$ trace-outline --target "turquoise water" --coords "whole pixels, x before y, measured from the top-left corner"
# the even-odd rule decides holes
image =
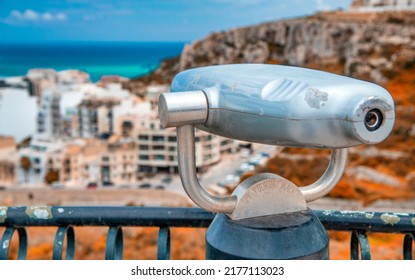
[[[118,75],[129,78],[137,77],[147,74],[157,68],[162,60],[179,55],[183,49],[184,43],[180,42],[79,42],[64,43],[60,42],[58,43],[36,44],[9,44],[5,45],[0,43],[0,77],[17,76],[25,75],[30,69],[37,68],[52,68],[56,70],[77,69],[85,71],[89,73],[93,82],[98,81],[102,75]]]

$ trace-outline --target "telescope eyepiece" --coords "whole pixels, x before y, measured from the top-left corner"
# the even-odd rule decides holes
[[[366,113],[364,120],[365,126],[367,129],[368,130],[372,132],[378,130],[381,126],[383,124],[383,120],[384,118],[382,112],[378,109],[372,109]]]

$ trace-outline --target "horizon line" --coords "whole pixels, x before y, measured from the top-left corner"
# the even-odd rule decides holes
[[[162,41],[164,40],[145,40],[141,41],[117,40],[46,40],[44,41],[2,41],[1,40],[0,45],[13,45],[17,44],[26,45],[31,45],[54,44],[65,44],[88,43],[177,43],[188,44],[194,42],[187,40],[183,41],[179,40],[175,41],[169,40]]]

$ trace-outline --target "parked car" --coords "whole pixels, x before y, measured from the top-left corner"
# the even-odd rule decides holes
[[[239,181],[240,180],[239,176],[238,176],[234,174],[230,174],[225,177],[225,182],[226,186],[230,186],[232,187],[236,185]]]
[[[218,186],[224,188],[226,188],[226,183],[222,181],[219,181],[215,184]]]
[[[241,153],[241,157],[246,158],[248,158],[250,156],[251,152],[251,150],[246,148],[243,148]]]
[[[251,158],[250,159],[248,163],[249,164],[256,166],[258,165],[262,165],[266,162],[266,158],[265,158],[260,155],[256,155],[258,156],[255,156]]]
[[[172,182],[172,177],[171,176],[167,176],[163,178],[162,181],[164,183],[168,184]]]
[[[106,181],[108,182],[103,182],[102,186],[105,187],[111,187],[115,185],[111,182]]]
[[[234,174],[235,176],[240,177],[247,171],[244,171],[240,169],[239,169],[235,171]]]
[[[243,163],[240,167],[239,169],[245,172],[251,171],[255,170],[255,166],[248,163]]]
[[[156,189],[159,190],[163,190],[166,188],[162,185],[158,185],[154,188]]]
[[[152,185],[148,183],[144,183],[140,185],[139,184],[139,188],[150,188],[151,186]]]
[[[91,182],[87,184],[87,189],[96,189],[98,187],[97,184],[98,183],[92,182]]]
[[[51,185],[53,189],[63,189],[66,187],[60,182],[53,182],[52,185]]]

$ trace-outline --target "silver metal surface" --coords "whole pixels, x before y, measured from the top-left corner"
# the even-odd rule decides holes
[[[348,148],[342,149],[332,149],[331,154],[329,165],[325,172],[319,180],[314,183],[310,185],[299,188],[305,198],[306,201],[309,202],[313,201],[328,194],[336,185],[342,176],[346,167],[348,154]]]
[[[158,106],[160,122],[163,127],[174,127],[189,124],[203,124],[206,122],[208,115],[208,105],[206,97],[203,91],[191,91],[185,92],[164,93],[160,95],[158,102]]]
[[[395,118],[394,103],[390,95],[384,88],[371,83],[325,72],[297,67],[256,64],[242,64],[238,65],[226,65],[198,68],[181,72],[174,79],[171,86],[172,92],[203,90],[207,98],[209,112],[205,123],[197,123],[197,127],[211,133],[245,141],[273,145],[324,148],[344,148],[364,144],[374,144],[383,141],[392,130]],[[381,124],[374,126],[370,123],[373,119],[367,113],[377,110],[381,117]]]
[[[237,203],[233,212],[227,215],[232,219],[236,220],[269,215],[294,212],[306,210],[307,206],[304,197],[298,187],[292,182],[277,175],[269,173],[262,173],[253,176],[245,180],[231,193],[237,197]]]
[[[178,156],[179,171],[181,180],[185,191],[190,198],[199,206],[204,209],[215,213],[231,213],[235,208],[237,200],[236,196],[217,197],[210,194],[202,188],[198,180],[196,171],[195,154],[194,125],[186,125],[177,128]]]

